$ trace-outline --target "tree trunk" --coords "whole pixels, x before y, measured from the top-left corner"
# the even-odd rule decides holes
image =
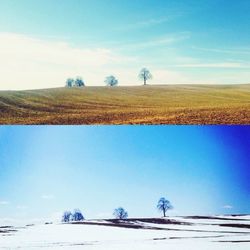
[[[164,219],[166,216],[166,212],[164,208],[163,212],[164,214]]]

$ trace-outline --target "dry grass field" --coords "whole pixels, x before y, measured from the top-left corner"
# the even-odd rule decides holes
[[[110,124],[250,124],[250,85],[166,85],[164,86],[117,87],[112,88],[106,87],[88,87],[81,89],[69,89],[65,88],[25,91],[0,91],[0,124]]]

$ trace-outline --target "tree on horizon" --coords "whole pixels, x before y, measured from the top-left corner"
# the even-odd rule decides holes
[[[75,209],[73,214],[72,215],[72,220],[76,222],[79,221],[83,221],[85,219],[82,213],[79,209]]]
[[[66,81],[66,87],[71,88],[73,87],[74,83],[75,82],[73,78],[68,78]]]
[[[62,222],[65,223],[67,223],[71,221],[72,219],[72,213],[69,211],[65,211],[63,214],[62,218]]]
[[[106,85],[112,87],[117,86],[119,82],[118,81],[115,77],[116,76],[111,75],[111,76],[106,77],[105,81]]]
[[[152,74],[150,72],[147,68],[143,68],[140,72],[139,75],[139,79],[143,80],[144,81],[144,85],[147,85],[147,81],[153,78]]]
[[[119,220],[127,219],[128,217],[128,213],[124,208],[120,207],[116,209],[115,208],[113,215],[114,215],[116,219],[121,219]]]
[[[81,77],[77,77],[75,81],[75,87],[84,87],[85,85],[85,84],[82,78]]]
[[[159,211],[163,212],[163,216],[166,217],[166,212],[171,209],[173,209],[173,207],[170,202],[171,201],[169,201],[163,197],[164,198],[161,198],[158,202],[158,203],[157,207]]]

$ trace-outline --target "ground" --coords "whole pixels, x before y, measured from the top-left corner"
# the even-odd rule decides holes
[[[86,221],[81,223],[67,224],[55,224],[31,225],[23,227],[0,227],[0,249],[54,249],[58,250],[69,249],[74,249],[113,250],[117,249],[122,250],[161,250],[165,249],[172,250],[229,250],[243,250],[250,249],[250,216],[228,216],[200,217],[197,216],[193,217],[175,217],[164,219],[132,219],[124,221],[109,220]]]
[[[25,91],[0,91],[0,124],[79,124],[250,124],[250,85],[245,85],[175,85],[153,86],[125,87],[87,87],[80,89],[69,89],[65,88]]]

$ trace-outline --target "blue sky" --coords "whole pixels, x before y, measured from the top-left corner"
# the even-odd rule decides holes
[[[248,0],[233,1],[219,0],[135,0],[131,1],[115,0],[52,0],[1,0],[0,19],[0,54],[1,58],[0,71],[2,78],[0,89],[18,89],[56,87],[64,85],[66,77],[81,75],[89,86],[104,85],[103,80],[107,75],[114,74],[119,78],[121,85],[135,85],[140,84],[137,77],[139,69],[145,66],[149,68],[154,76],[150,84],[195,83],[249,83],[250,73],[250,65],[249,61],[250,51],[249,16],[250,4]]]
[[[171,126],[133,127],[31,127],[0,127],[0,219],[30,220],[34,218],[56,219],[60,218],[62,212],[67,209],[80,208],[87,218],[108,218],[112,216],[113,209],[119,206],[123,206],[128,210],[130,217],[144,217],[161,216],[156,209],[157,200],[163,196],[167,197],[172,203],[175,209],[169,214],[201,214],[250,213],[250,187],[249,180],[250,174],[249,163],[250,127],[180,127]]]

